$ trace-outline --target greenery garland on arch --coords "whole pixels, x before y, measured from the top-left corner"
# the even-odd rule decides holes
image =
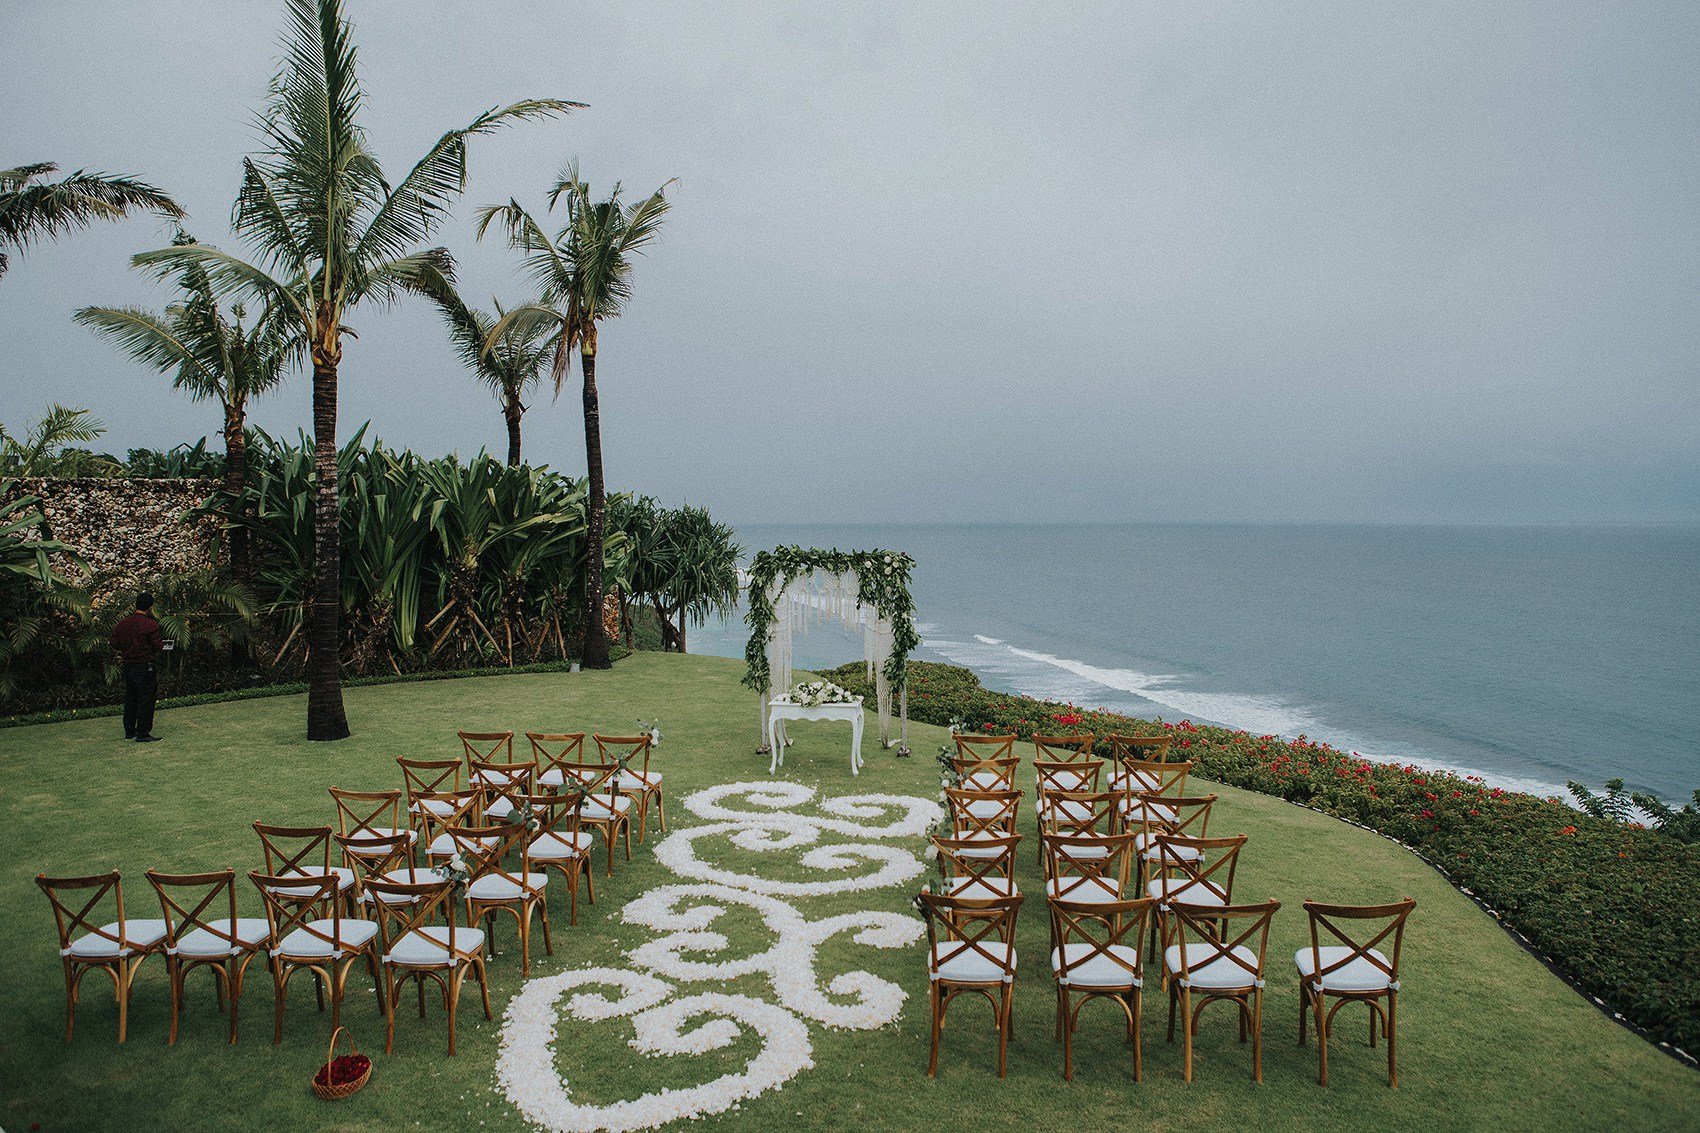
[[[749,573],[747,624],[752,630],[746,649],[747,671],[742,683],[759,694],[768,694],[771,680],[767,646],[776,613],[769,591],[782,591],[792,580],[818,570],[832,575],[854,570],[858,579],[858,602],[888,621],[893,626],[893,649],[883,668],[893,690],[900,693],[904,689],[908,654],[920,643],[913,621],[914,603],[909,589],[914,560],[907,554],[886,550],[849,551],[827,550],[790,545],[755,554]]]

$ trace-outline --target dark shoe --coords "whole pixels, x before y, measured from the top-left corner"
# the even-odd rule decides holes
[[[155,737],[151,735],[140,735],[135,737],[135,742],[140,743],[159,742],[159,737]]]
[[[125,740],[133,740],[136,738],[135,733],[131,732],[127,732],[125,735]]]

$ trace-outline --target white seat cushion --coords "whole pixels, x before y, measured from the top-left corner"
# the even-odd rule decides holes
[[[245,950],[242,945],[252,949],[268,941],[270,936],[269,922],[262,918],[238,918],[233,931],[228,917],[206,922],[219,931],[236,937],[240,944],[235,945],[205,928],[196,928],[180,937],[175,949],[168,947],[167,952],[181,957],[202,958],[233,956]]]
[[[409,811],[416,814],[422,809],[434,815],[443,816],[453,814],[456,808],[454,803],[442,799],[423,799],[409,804]]]
[[[68,948],[61,950],[61,954],[85,960],[113,959],[157,946],[166,936],[166,925],[162,919],[127,919],[123,928],[123,943],[90,933],[74,939]],[[101,931],[115,938],[120,935],[120,926],[116,921],[101,926]]]
[[[1118,901],[1122,898],[1112,879],[1096,876],[1063,876],[1047,881],[1047,896],[1059,900],[1087,903],[1102,903]]]
[[[505,786],[511,781],[511,776],[503,772],[481,769],[473,772],[470,779],[476,783],[494,786]]]
[[[458,852],[453,838],[448,833],[443,833],[434,838],[427,848],[427,855],[431,857],[439,857],[446,858],[454,856]],[[486,836],[473,839],[480,847],[487,848],[495,844],[499,840],[494,836]]]
[[[1322,990],[1356,992],[1398,990],[1398,983],[1391,980],[1389,975],[1360,954],[1348,963],[1324,975],[1320,981]],[[1304,948],[1295,953],[1295,963],[1302,978],[1310,980],[1315,988],[1315,956],[1311,948]],[[1322,965],[1324,969],[1345,959],[1353,950],[1344,946],[1322,946],[1320,950]],[[1370,949],[1367,953],[1381,963],[1390,965],[1385,955],[1378,950]]]
[[[1140,960],[1136,947],[1117,944],[1109,946],[1107,956],[1102,951],[1093,956],[1094,945],[1083,942],[1073,942],[1051,951],[1052,972],[1063,986],[1095,988],[1142,987]],[[1064,956],[1072,964],[1066,976],[1062,975]],[[1125,962],[1129,967],[1123,967],[1117,960]]]
[[[992,800],[981,799],[968,802],[964,808],[967,814],[975,818],[983,820],[997,818],[1005,813],[1005,807],[1003,803]]]
[[[952,851],[956,857],[969,860],[991,860],[1005,856],[1009,851],[1002,847],[990,846],[992,847],[966,846]]]
[[[561,833],[548,833],[541,835],[532,841],[529,847],[529,856],[536,861],[554,861],[580,856],[594,845],[594,838],[590,834],[580,831],[569,840],[569,836]]]
[[[1177,845],[1171,843],[1169,847],[1168,860],[1175,861],[1195,862],[1203,859],[1203,852],[1196,847]],[[1135,843],[1147,860],[1155,862],[1161,860],[1162,854],[1154,836],[1149,839],[1149,845],[1146,845],[1147,837],[1143,834],[1136,834]]]
[[[1070,860],[1082,862],[1103,860],[1110,855],[1110,850],[1107,846],[1093,845],[1071,845],[1064,847],[1057,847],[1054,852],[1057,860],[1065,863]]]
[[[972,900],[990,900],[1019,896],[1015,882],[1011,879],[990,876],[983,879],[960,877],[949,879],[944,892],[953,897]]]
[[[1188,946],[1188,960],[1193,964],[1193,968],[1183,986],[1215,990],[1225,990],[1263,986],[1263,981],[1251,975],[1257,964],[1257,954],[1243,946],[1235,946],[1231,953],[1251,966],[1250,971],[1222,955],[1216,955],[1213,948],[1201,944]],[[1167,947],[1164,954],[1165,967],[1171,975],[1179,975],[1181,963],[1181,949],[1178,944]],[[1215,959],[1201,965],[1201,960],[1215,954]]]
[[[349,836],[362,839],[381,838],[391,838],[404,835],[410,847],[417,841],[417,833],[408,828],[372,827],[363,829]],[[358,857],[381,857],[386,852],[354,845],[347,848],[347,852]]]
[[[1041,802],[1041,811],[1047,820],[1064,820],[1072,822],[1085,822],[1093,816],[1094,811],[1092,805],[1076,800],[1049,797]]]
[[[404,884],[418,884],[437,883],[443,881],[443,875],[439,870],[427,867],[409,869],[404,867],[384,873],[380,880]],[[421,896],[406,896],[395,894],[377,895],[370,891],[361,893],[361,903],[372,904],[375,897],[392,906],[417,903]]]
[[[482,948],[484,941],[483,930],[456,926],[451,940],[448,926],[427,926],[413,930],[396,943],[385,957],[385,962],[418,967],[449,967],[451,963],[450,945],[462,953],[475,952]]]
[[[509,878],[498,874],[488,874],[472,880],[467,890],[467,899],[485,901],[501,901],[518,900],[528,895],[525,889]],[[529,872],[525,874],[526,885],[535,890],[543,889],[548,883],[548,873]]]
[[[1016,966],[1014,949],[1006,943],[985,939],[974,946],[998,960],[998,963],[974,950],[965,941],[942,941],[933,948],[929,975],[931,979],[965,983],[982,983],[993,984],[1011,981],[1004,967],[1012,972]]]
[[[1112,790],[1122,791],[1133,790],[1150,792],[1158,789],[1159,783],[1157,776],[1142,772],[1130,772],[1123,768],[1114,773],[1110,781]]]
[[[661,786],[663,776],[661,772],[651,771],[647,773],[629,770],[615,775],[615,783],[618,789],[623,790],[655,789]]]
[[[331,866],[328,872],[337,878],[336,891],[340,894],[354,885],[355,880],[353,870],[347,867]],[[280,888],[271,889],[275,895],[288,898],[308,898],[318,895],[318,889],[314,887]],[[317,867],[304,869],[292,869],[279,876],[308,878],[325,876],[326,871]]]
[[[290,959],[339,959],[348,952],[362,948],[376,935],[378,927],[375,922],[356,919],[344,919],[339,922],[329,918],[312,921],[310,927],[298,927],[290,932],[272,952],[272,956],[280,956]],[[331,938],[335,938],[342,948],[333,948]]]
[[[581,812],[581,818],[595,820],[608,820],[616,814],[623,816],[631,809],[631,800],[624,796],[616,796],[611,799],[605,795],[599,794],[585,800]]]
[[[506,797],[498,796],[487,803],[485,809],[485,817],[493,822],[498,822],[512,815],[516,809],[513,803]]]
[[[993,771],[981,770],[968,775],[962,782],[962,788],[972,790],[1003,790],[1009,787],[1009,781]]]
[[[1223,906],[1227,903],[1224,897],[1209,885],[1193,881],[1184,877],[1155,878],[1147,886],[1148,895],[1164,905],[1174,902],[1196,905]]]
[[[565,781],[565,774],[559,767],[551,767],[546,770],[542,771],[538,778],[538,783],[545,787],[558,787],[563,785]]]

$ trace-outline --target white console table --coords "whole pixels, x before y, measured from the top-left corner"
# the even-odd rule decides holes
[[[852,728],[851,765],[853,774],[858,774],[862,764],[861,747],[864,724],[864,713],[861,701],[807,706],[795,704],[783,697],[777,697],[769,701],[768,741],[772,754],[770,762],[770,776],[783,764],[785,746],[788,742],[783,725],[784,720],[828,720],[847,721]]]

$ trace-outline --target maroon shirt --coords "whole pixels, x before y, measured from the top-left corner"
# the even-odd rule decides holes
[[[152,662],[163,647],[159,624],[151,615],[137,610],[118,622],[111,636],[111,647],[120,654],[123,661],[132,664]]]

